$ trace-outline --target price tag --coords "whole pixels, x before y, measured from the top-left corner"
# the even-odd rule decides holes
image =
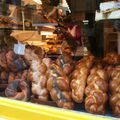
[[[24,55],[25,51],[25,45],[20,43],[16,44],[14,44],[14,51],[15,53],[20,55]]]

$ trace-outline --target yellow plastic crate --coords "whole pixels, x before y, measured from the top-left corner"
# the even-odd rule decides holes
[[[0,97],[0,120],[115,120],[120,120],[120,119],[109,117],[102,116],[98,115],[89,114],[89,113],[80,112],[69,110],[62,109],[60,108],[52,107],[44,105],[38,105],[31,103],[27,102],[23,102],[14,100],[12,100],[5,98]]]

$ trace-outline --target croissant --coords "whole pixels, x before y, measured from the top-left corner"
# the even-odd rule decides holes
[[[72,97],[75,102],[80,103],[83,101],[85,88],[86,84],[87,77],[89,73],[90,69],[91,65],[92,66],[94,58],[92,55],[91,57],[89,56],[79,61],[76,66],[75,69],[72,74],[72,80],[70,85],[72,90]]]
[[[58,65],[54,64],[52,64],[50,68],[50,73],[49,78],[47,82],[47,89],[49,90],[52,100],[56,102],[58,106],[64,108],[69,109],[73,109],[74,105],[73,101],[72,100],[70,89],[70,85],[69,85],[70,83],[68,77],[66,75]]]
[[[98,67],[94,67],[91,71],[90,74],[87,79],[87,86],[85,90],[86,99],[85,100],[85,107],[86,111],[87,111],[94,114],[105,114],[105,110],[106,112],[105,108],[107,100],[108,83],[108,77],[107,72],[103,69]]]
[[[110,107],[111,105],[113,115],[118,116],[116,117],[120,117],[120,66],[116,66],[111,73],[111,79],[109,84],[110,92],[110,102],[109,100],[110,103]]]

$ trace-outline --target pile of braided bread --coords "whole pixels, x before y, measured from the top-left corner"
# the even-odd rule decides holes
[[[112,112],[114,116],[120,117],[120,56],[116,54],[110,54],[106,55],[103,59],[98,62],[94,56],[90,55],[84,57],[78,61],[74,61],[70,55],[66,54],[62,54],[54,61],[49,58],[43,58],[40,51],[36,49],[26,49],[24,56],[20,56],[16,55],[13,51],[3,52],[0,53],[0,84],[9,84],[5,90],[5,96],[12,99],[27,101],[30,100],[31,96],[37,99],[41,102],[54,101],[58,107],[68,109],[75,109],[76,103],[82,108],[81,104],[83,104],[86,111],[93,114],[105,114],[108,106],[110,106]]]

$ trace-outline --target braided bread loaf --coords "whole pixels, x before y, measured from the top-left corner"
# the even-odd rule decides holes
[[[107,80],[108,80],[107,74],[105,70],[100,68],[94,67],[91,71],[89,76],[88,77],[87,82],[87,86],[85,90],[86,99],[85,100],[85,107],[86,111],[87,111],[94,114],[105,114],[105,107],[107,99],[108,84]]]
[[[110,98],[110,105],[112,109],[113,114],[118,117],[120,117],[120,66],[116,66],[118,67],[115,67],[111,74],[111,80],[109,86],[111,95]]]
[[[50,68],[50,73],[49,78],[47,83],[47,87],[50,93],[52,100],[56,102],[58,106],[64,108],[69,109],[73,109],[74,105],[72,100],[71,95],[69,83],[69,80],[67,76],[66,75],[58,65],[54,64],[52,64]]]
[[[83,101],[84,94],[86,83],[87,77],[89,73],[91,66],[92,66],[94,57],[93,56],[90,56],[86,57],[83,59],[79,61],[78,62],[75,68],[75,69],[72,74],[72,80],[70,86],[71,84],[72,93],[72,97],[75,102],[80,103]]]
[[[31,96],[30,92],[30,88],[29,83],[25,80],[20,79],[12,81],[10,84],[9,83],[5,91],[5,93],[6,97],[17,100],[27,101],[30,97]]]
[[[33,61],[32,59],[31,67],[30,78],[32,82],[32,92],[35,97],[36,95],[38,99],[42,102],[44,102],[48,100],[48,91],[46,87],[47,83],[47,78],[46,74],[47,68],[45,64],[39,59],[34,59]]]

